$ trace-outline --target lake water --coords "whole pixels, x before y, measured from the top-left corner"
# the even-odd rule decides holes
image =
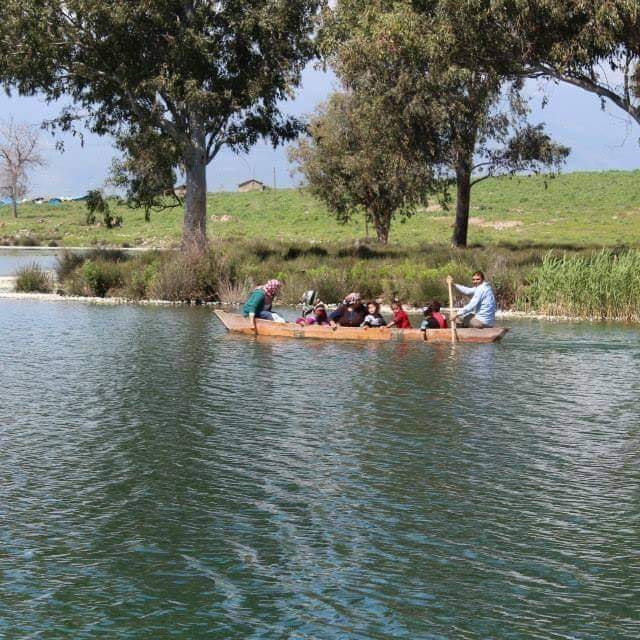
[[[1,300],[0,315],[0,638],[24,638],[453,639],[637,639],[640,635],[640,507],[639,330],[615,325],[519,323],[503,342],[495,345],[349,344],[229,336],[205,308],[174,309]]]
[[[44,248],[31,248],[21,247],[19,248],[0,248],[0,277],[13,276],[19,268],[33,264],[39,264],[43,269],[50,270],[55,269],[58,256],[63,255],[64,249]],[[139,250],[127,248],[118,249],[118,251],[130,254],[136,253]],[[91,250],[87,248],[77,248],[72,250],[77,253],[85,253]]]
[[[0,249],[0,277],[9,276],[13,276],[17,269],[32,264],[38,264],[44,269],[54,269],[56,265],[56,259],[57,255],[53,249],[41,250],[43,249],[29,249],[21,248],[19,249]]]

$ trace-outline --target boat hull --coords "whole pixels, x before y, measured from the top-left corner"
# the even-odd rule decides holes
[[[237,314],[228,313],[220,310],[214,310],[215,314],[228,331],[242,334],[279,337],[358,341],[396,341],[401,342],[424,341],[423,332],[418,329],[400,329],[383,327],[379,328],[339,327],[335,330],[328,326],[306,325],[299,325],[292,323],[279,323],[261,320],[256,320],[255,332],[249,319]],[[480,343],[490,343],[498,341],[510,330],[504,326],[486,329],[459,328],[457,332],[459,342]],[[426,334],[426,343],[442,343],[451,342],[451,329],[427,329]]]

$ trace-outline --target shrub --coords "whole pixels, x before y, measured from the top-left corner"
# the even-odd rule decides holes
[[[111,212],[109,202],[103,196],[99,190],[92,190],[88,192],[86,200],[86,225],[94,225],[96,221],[96,214],[102,215],[105,226],[110,229],[116,226],[122,226],[122,216],[114,216]],[[117,198],[114,203],[118,204]]]
[[[138,300],[146,298],[148,295],[150,283],[155,279],[159,269],[159,265],[158,261],[146,263],[146,261],[136,260],[128,263],[122,267],[124,284],[122,293],[125,297]]]
[[[50,274],[43,270],[38,264],[32,263],[17,270],[15,274],[17,278],[16,287],[16,292],[32,292],[47,293],[52,291],[52,280]]]
[[[57,257],[57,263],[55,268],[58,281],[64,283],[78,267],[84,263],[85,259],[82,255],[73,253],[67,250],[65,250],[61,255]]]
[[[250,254],[255,256],[261,261],[263,261],[277,253],[276,252],[273,247],[269,246],[266,242],[259,241],[252,243],[247,247]]]
[[[40,246],[40,243],[37,239],[30,235],[24,236],[16,236],[15,241],[15,246],[31,247]]]
[[[282,254],[283,260],[288,261],[294,260],[303,255],[304,251],[303,249],[297,246],[292,245],[287,248]]]
[[[249,280],[237,281],[232,281],[225,277],[222,277],[218,284],[217,296],[221,303],[228,305],[239,304],[245,301],[248,297],[252,288],[252,284]]]
[[[173,301],[212,300],[217,293],[218,284],[222,277],[226,275],[221,261],[218,255],[212,251],[203,255],[195,254],[172,254],[164,257],[148,287],[149,295],[153,298]]]
[[[88,260],[82,267],[81,272],[90,295],[101,297],[105,297],[107,293],[111,290],[122,286],[123,282],[122,275],[118,264],[113,262]]]
[[[115,263],[127,261],[129,259],[129,255],[125,251],[118,249],[110,249],[99,247],[87,252],[86,259],[94,261],[114,262]]]

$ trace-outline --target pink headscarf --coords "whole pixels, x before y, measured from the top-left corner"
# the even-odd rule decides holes
[[[271,279],[266,284],[261,287],[268,296],[272,298],[277,294],[283,284],[277,279]]]

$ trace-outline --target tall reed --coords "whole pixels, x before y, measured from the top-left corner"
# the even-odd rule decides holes
[[[636,321],[640,321],[640,251],[632,250],[619,253],[609,250],[604,250],[597,253],[570,257],[546,255],[540,266],[533,269],[531,281],[526,291],[526,300],[521,299],[518,304],[545,314]]]

